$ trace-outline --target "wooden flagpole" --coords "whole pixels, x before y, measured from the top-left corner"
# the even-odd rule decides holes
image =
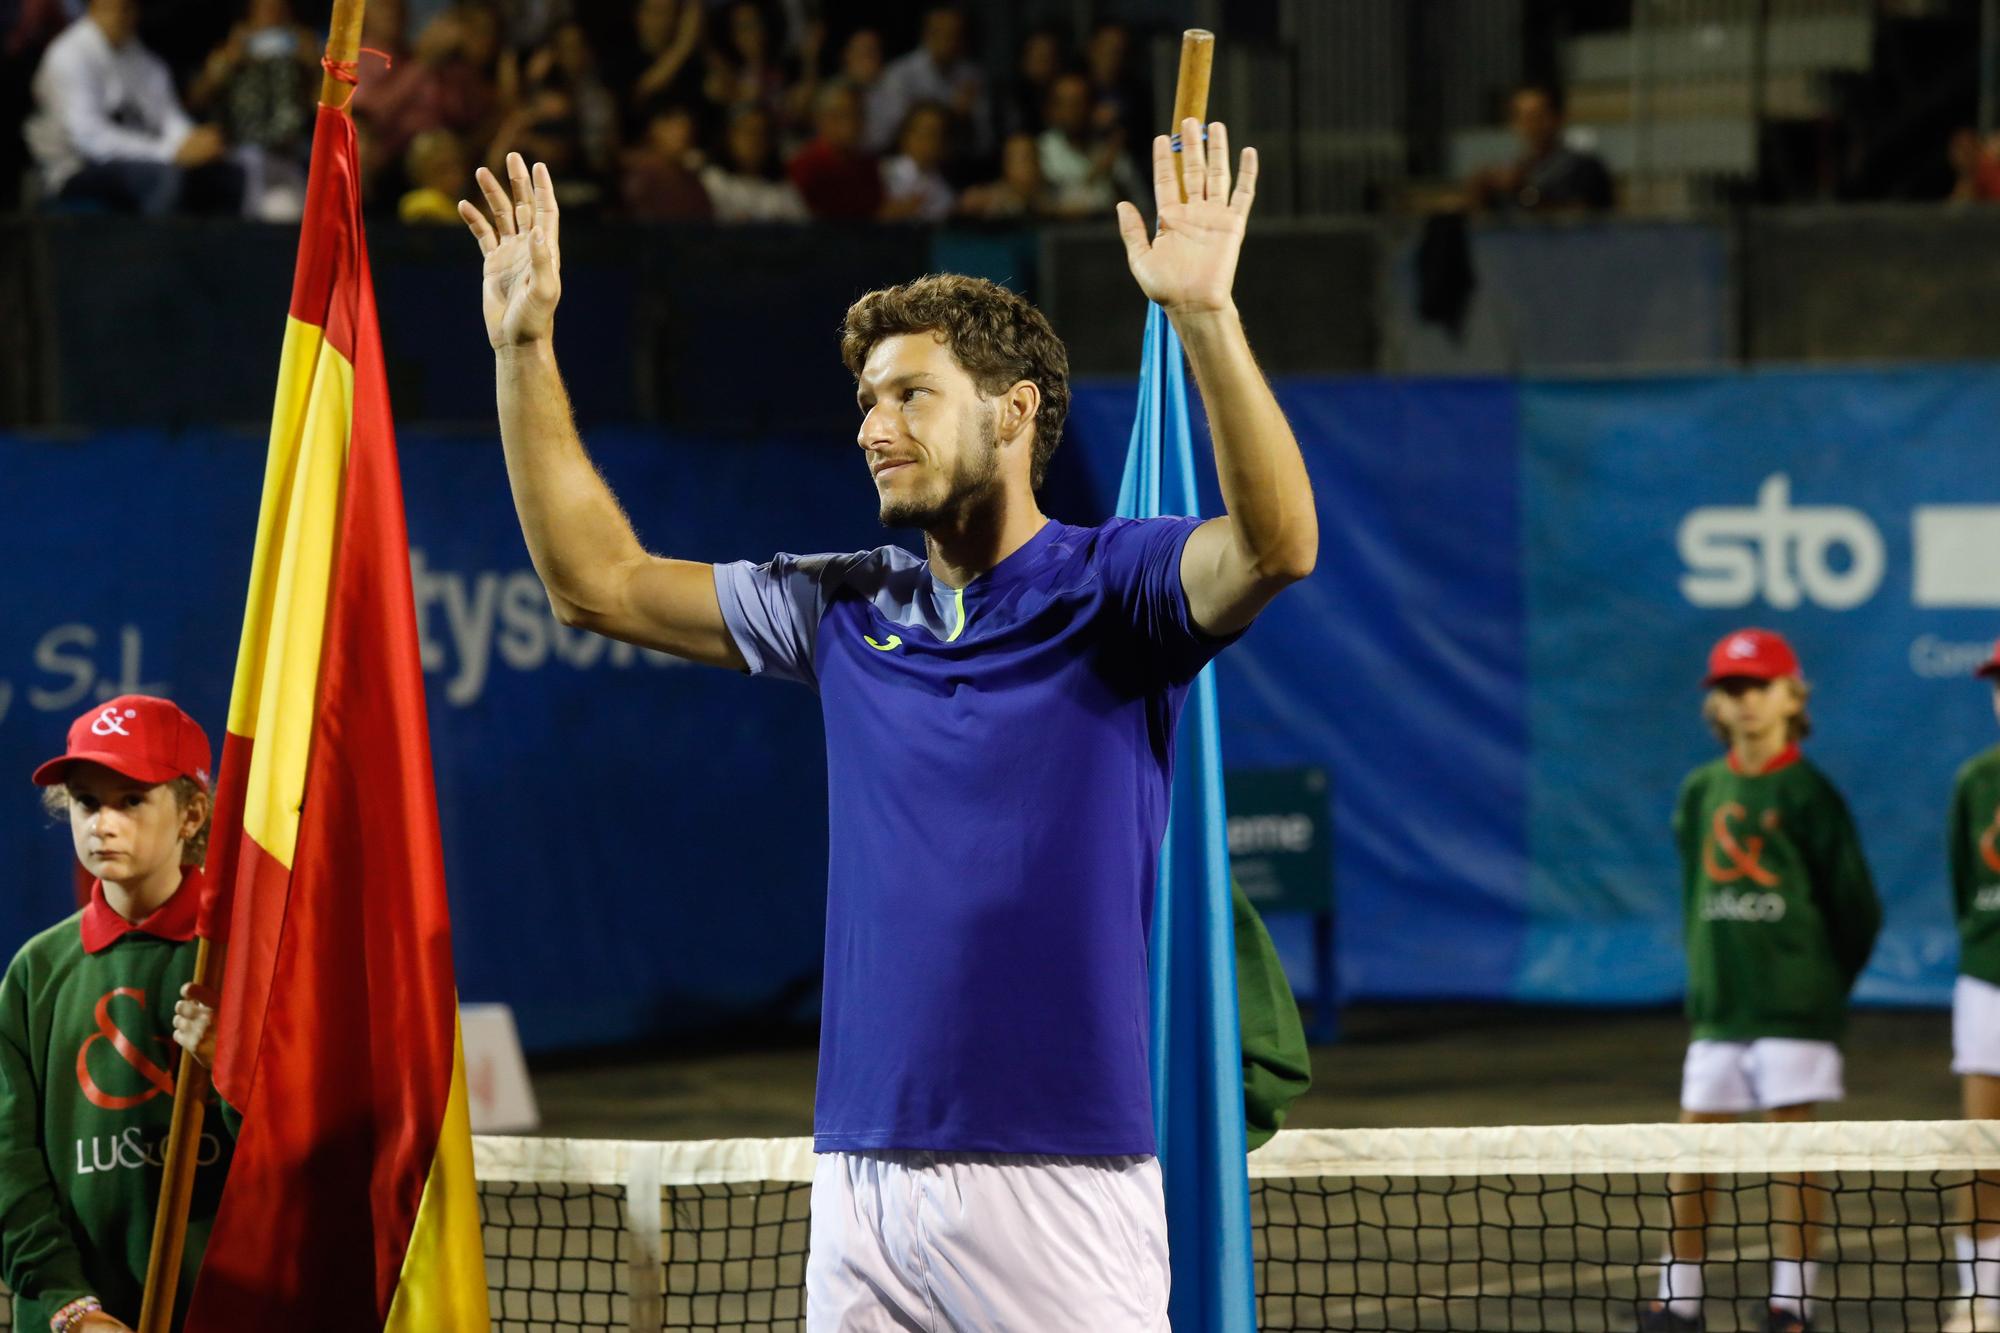
[[[1203,123],[1204,133],[1215,45],[1214,33],[1204,29],[1187,29],[1183,34],[1170,135],[1177,136],[1183,134],[1183,122],[1191,117]],[[1183,171],[1184,153],[1176,152],[1173,161],[1183,203],[1187,196]]]
[[[185,1247],[189,1209],[199,1163],[200,1145],[211,1084],[209,1071],[187,1051],[180,1052],[171,1125],[165,1146],[163,1175],[137,1333],[170,1333]],[[351,75],[359,50],[366,0],[335,0],[323,64],[325,69],[319,99],[320,105],[345,113],[353,91]],[[222,973],[224,945],[202,937],[198,942],[193,982],[212,988]],[[336,70],[349,74],[349,79],[336,78]]]

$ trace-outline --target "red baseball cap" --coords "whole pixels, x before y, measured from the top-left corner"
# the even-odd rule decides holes
[[[1996,641],[1992,654],[1987,661],[1976,668],[1973,674],[1977,677],[1992,678],[2000,679],[2000,641]]]
[[[1711,649],[1703,687],[1712,687],[1722,680],[1732,678],[1770,680],[1801,674],[1798,658],[1789,643],[1777,632],[1756,628],[1746,628],[1727,635]]]
[[[157,785],[184,776],[209,786],[212,754],[210,743],[200,725],[166,698],[126,694],[91,709],[71,723],[65,753],[39,766],[32,775],[35,785],[47,787],[63,783],[69,764],[82,761],[95,762],[136,781]]]

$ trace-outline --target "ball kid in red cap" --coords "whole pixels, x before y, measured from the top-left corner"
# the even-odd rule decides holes
[[[68,824],[76,857],[96,879],[84,909],[27,942],[0,979],[0,1193],[16,1201],[0,1219],[0,1263],[13,1290],[16,1328],[116,1333],[138,1323],[160,1181],[160,1155],[172,1120],[176,1042],[206,1064],[213,1054],[214,994],[191,984],[211,800],[211,746],[199,724],[166,699],[129,694],[95,705],[72,722],[64,751],[33,771],[48,811]],[[202,1135],[180,1291],[190,1293],[231,1154],[225,1128]]]
[[[1703,714],[1727,752],[1687,776],[1675,813],[1688,957],[1687,1009],[1692,1033],[1683,1068],[1681,1100],[1684,1123],[1728,1121],[1754,1111],[1771,1120],[1808,1120],[1817,1104],[1844,1097],[1841,1038],[1850,990],[1869,956],[1880,919],[1879,904],[1850,814],[1835,787],[1799,751],[1808,730],[1806,683],[1798,656],[1782,634],[1746,627],[1723,637],[1708,653]],[[1702,1327],[1707,1185],[1701,1176],[1677,1174],[1671,1178],[1673,1223],[1656,1298],[1640,1310],[1639,1326],[1646,1333],[1689,1333]],[[1816,1264],[1810,1243],[1822,1193],[1789,1180],[1772,1193],[1775,1227],[1767,1329],[1810,1333]]]
[[[1953,994],[1953,1072],[1960,1076],[1963,1114],[1968,1118],[2000,1119],[2000,746],[1970,758],[1957,772],[1948,813],[1948,864],[1961,954]],[[2000,1329],[2000,1183],[1984,1174],[1976,1180],[1960,1213],[1965,1228],[1956,1235],[1958,1293],[1942,1324],[1947,1333],[1972,1333],[1984,1329]],[[2000,642],[1974,670],[1973,677],[1991,682],[1996,713],[2000,713]]]

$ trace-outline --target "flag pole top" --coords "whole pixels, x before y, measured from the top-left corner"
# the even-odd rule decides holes
[[[1194,27],[1183,32],[1170,135],[1180,135],[1184,121],[1192,118],[1205,124],[1215,46],[1214,32]],[[1185,203],[1186,193],[1182,170],[1183,156],[1177,151],[1174,156],[1176,179],[1181,188],[1181,198]]]
[[[323,66],[324,72],[318,103],[329,108],[345,110],[354,93],[352,73],[358,60],[366,0],[334,0]],[[345,70],[350,78],[342,79],[335,73]]]

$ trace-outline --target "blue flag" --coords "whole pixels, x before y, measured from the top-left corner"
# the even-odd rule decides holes
[[[1171,812],[1159,867],[1150,941],[1152,1094],[1159,1156],[1164,1178],[1172,1277],[1170,1320],[1175,1333],[1252,1333],[1256,1325],[1241,1055],[1218,715],[1212,664],[1194,682],[1179,728]],[[1181,343],[1158,305],[1150,305],[1145,332],[1138,405],[1116,511],[1121,517],[1142,518],[1199,512]]]

